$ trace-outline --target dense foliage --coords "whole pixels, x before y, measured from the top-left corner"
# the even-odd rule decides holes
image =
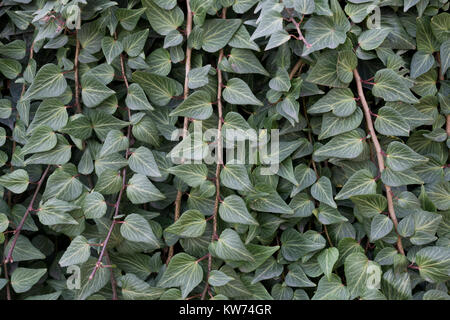
[[[8,299],[449,299],[450,261],[450,173],[448,163],[450,124],[449,72],[450,58],[450,17],[448,0],[115,0],[5,0],[0,2],[0,166],[0,244],[3,254],[0,276],[0,297]],[[231,163],[228,151],[238,147],[225,137],[234,129],[245,144],[245,163]],[[214,136],[194,144],[196,132],[214,128]],[[249,152],[258,144],[272,152]],[[204,162],[213,152],[216,161]]]

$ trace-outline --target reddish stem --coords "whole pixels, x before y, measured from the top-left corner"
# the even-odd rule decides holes
[[[220,176],[221,168],[223,163],[222,136],[221,137],[223,115],[222,114],[222,95],[223,81],[222,72],[218,67],[217,69],[218,84],[217,99],[218,118],[217,133],[217,149],[216,147],[217,155],[216,160],[217,160],[215,176],[215,180],[216,192],[215,202],[213,212],[213,231],[211,241],[217,238],[217,215],[219,206],[220,198]],[[201,299],[204,300],[207,291],[209,287],[208,280],[211,272],[212,266],[212,255],[209,255],[208,260],[208,264],[206,284],[204,290],[203,290]],[[225,50],[221,49],[219,55],[217,66],[219,66],[224,56],[224,51]],[[222,19],[226,19],[227,8],[226,7],[222,9]]]
[[[188,87],[189,80],[188,76],[191,68],[191,64],[192,48],[191,49],[188,44],[186,49],[185,68],[185,72],[183,100],[187,100],[189,93],[189,85]],[[187,18],[185,34],[188,39],[192,30],[192,26],[193,16],[190,5],[190,0],[186,0],[187,12]],[[174,221],[178,220],[180,216],[181,207],[182,191],[178,191],[175,201],[175,206]],[[183,128],[182,137],[183,139],[187,136],[189,120],[186,116],[183,122]],[[168,264],[173,256],[174,252],[174,247],[170,245],[168,256],[166,260],[166,264]],[[183,162],[183,159],[180,160]]]
[[[96,264],[90,276],[89,275],[89,280],[92,280],[95,275],[96,271],[102,266],[102,261],[104,256],[105,256],[107,245],[111,237],[114,228],[116,224],[121,223],[115,219],[119,214],[119,208],[121,200],[123,195],[123,191],[125,190],[127,185],[126,180],[127,166],[122,171],[122,187],[119,192],[117,200],[114,206],[115,210],[112,223],[109,229],[106,237],[103,242],[103,246]],[[127,89],[128,91],[129,86],[127,78],[125,73],[124,60],[123,53],[120,56],[120,62],[122,75]],[[131,124],[129,124],[127,132],[127,137],[130,142],[131,136]],[[128,118],[129,122],[131,118],[131,110],[127,107]],[[126,160],[129,156],[129,148],[127,148],[126,153]],[[116,285],[113,282],[112,285]]]
[[[380,173],[384,171],[385,167],[384,162],[383,153],[374,128],[370,109],[365,97],[362,85],[362,81],[358,72],[355,68],[353,72],[355,79],[359,96],[361,100],[361,102],[365,116],[368,129],[372,139],[376,152],[377,160]],[[398,223],[394,208],[393,202],[392,191],[389,185],[385,185],[387,199],[388,205],[388,209],[390,217],[394,225],[396,232],[397,230]],[[404,255],[404,251],[401,238],[397,231],[397,248],[400,253]]]
[[[31,212],[38,193],[47,175],[50,168],[50,165],[48,165],[41,177],[36,188],[30,203],[28,206],[26,211],[15,231],[14,237],[13,239],[7,255],[5,259],[4,260],[5,263],[11,263],[13,262],[12,255],[17,241],[22,229],[25,222],[30,212]]]

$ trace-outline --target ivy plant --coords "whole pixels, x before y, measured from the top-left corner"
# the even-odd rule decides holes
[[[74,0],[4,0],[0,2],[0,243],[1,253],[0,292],[1,299],[46,299],[50,300],[119,299],[173,300],[178,299],[266,299],[291,300],[450,299],[450,174],[448,162],[450,141],[450,17],[448,0]]]

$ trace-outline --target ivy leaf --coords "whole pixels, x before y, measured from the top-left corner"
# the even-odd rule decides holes
[[[436,282],[447,281],[450,270],[450,252],[449,248],[436,246],[437,247],[426,247],[417,252],[415,259],[417,264],[419,268],[420,276],[424,279],[428,281],[434,283]]]
[[[245,49],[233,48],[229,56],[228,55],[228,60],[232,70],[236,73],[241,74],[259,74],[269,76],[269,74],[264,68],[251,50]]]
[[[283,266],[278,263],[274,258],[271,257],[263,263],[260,267],[255,270],[255,276],[252,281],[252,285],[260,281],[270,279],[276,277],[278,277],[283,271]]]
[[[315,104],[308,108],[308,113],[314,114],[327,112],[332,111],[334,115],[341,117],[345,117],[349,116],[355,112],[356,106],[356,102],[352,92],[350,89],[346,88],[343,89],[333,88],[323,97],[316,102]]]
[[[83,211],[86,218],[91,219],[96,219],[100,218],[105,215],[107,209],[107,205],[104,198],[100,193],[93,191],[86,196],[82,205]]]
[[[85,139],[89,138],[92,134],[92,126],[91,122],[88,117],[87,117],[83,115],[75,115],[70,118],[68,123],[67,124],[67,125],[60,129],[60,132],[69,134],[74,137],[80,139]]]
[[[208,279],[208,283],[213,286],[223,286],[230,282],[233,278],[218,270],[212,270]]]
[[[331,0],[330,3],[331,10],[333,13],[333,17],[323,16],[313,16],[305,23],[304,28],[306,31],[305,37],[310,46],[304,49],[302,55],[304,56],[316,51],[326,48],[334,49],[340,44],[344,43],[346,39],[346,34],[350,29],[350,24],[339,4],[336,0]]]
[[[164,39],[164,43],[163,48],[168,48],[177,46],[181,44],[183,40],[183,37],[177,30],[173,30],[167,34]]]
[[[184,15],[183,11],[177,6],[170,10],[165,10],[157,5],[154,0],[143,0],[143,7],[147,8],[145,12],[152,28],[161,35],[166,35],[173,30],[176,30],[183,23]]]
[[[139,71],[135,71],[132,76],[132,80],[140,85],[144,90],[147,94],[151,102],[155,105],[160,106],[164,106],[168,104],[171,99],[179,93],[176,81],[167,77],[147,72]]]
[[[66,125],[68,120],[68,116],[66,108],[62,102],[59,99],[53,98],[44,100],[39,106],[31,123],[28,130],[32,132],[34,128],[41,126],[48,126],[54,130],[58,130],[62,128]]]
[[[423,52],[421,51],[417,51],[413,56],[411,63],[411,70],[410,74],[412,78],[416,78],[430,70],[434,64],[434,58],[432,54]]]
[[[103,157],[110,154],[120,151],[125,150],[128,148],[129,144],[128,138],[125,136],[123,134],[120,130],[112,130],[108,132],[108,133],[105,140],[99,153],[99,157]]]
[[[119,191],[122,187],[122,177],[120,173],[116,170],[106,169],[99,174],[98,180],[95,186],[94,190],[104,195],[113,194]]]
[[[439,210],[448,210],[450,207],[450,200],[448,196],[450,188],[450,184],[447,182],[436,182],[438,183],[427,184],[425,185],[425,189],[429,197],[433,202]]]
[[[193,93],[176,108],[170,113],[170,116],[181,116],[193,118],[199,120],[206,120],[211,116],[213,112],[212,107],[211,96],[207,91],[201,90]]]
[[[229,46],[234,48],[249,49],[260,52],[260,50],[257,44],[252,40],[250,40],[250,35],[247,29],[243,23],[236,32],[231,39],[228,44]],[[255,0],[251,0],[249,1],[253,1]]]
[[[146,60],[148,67],[149,74],[150,73],[156,74],[162,76],[166,76],[170,73],[172,66],[172,62],[171,57],[169,51],[163,48],[158,48],[150,53]]]
[[[111,37],[104,37],[101,44],[104,55],[108,64],[111,64],[114,59],[120,55],[123,51],[123,47],[122,42],[118,41]]]
[[[304,233],[300,233],[291,228],[283,231],[281,238],[281,252],[284,258],[289,261],[295,261],[304,256],[312,252],[315,252],[324,248],[326,244],[326,241],[320,234],[313,230],[309,230]]]
[[[241,25],[242,21],[239,19],[206,19],[202,27],[203,30],[202,49],[207,52],[217,52],[227,44]]]
[[[14,262],[28,261],[33,260],[38,260],[45,259],[45,255],[31,243],[29,239],[25,236],[19,235],[16,242],[12,255],[12,258]],[[9,242],[3,252],[9,252],[10,249],[13,242]]]
[[[206,221],[203,214],[197,210],[189,210],[184,212],[176,222],[165,229],[166,232],[175,234],[181,237],[188,238],[193,238],[200,237],[205,231],[206,225]]]
[[[316,175],[313,169],[310,168],[304,164],[299,164],[299,165],[295,167],[294,174],[297,183],[293,189],[292,188],[291,196],[293,196],[312,185],[317,179]]]
[[[317,260],[319,264],[320,267],[326,276],[328,280],[332,280],[332,271],[334,266],[337,261],[339,256],[339,250],[333,247],[331,248],[326,249],[319,253]]]
[[[265,46],[265,51],[278,47],[285,43],[291,39],[291,35],[286,31],[284,30],[280,30],[271,34],[269,40],[266,47]]]
[[[331,158],[332,157],[347,159],[351,159],[355,158],[360,155],[363,151],[364,137],[362,133],[358,130],[353,130],[332,138],[329,142],[322,146],[313,153],[314,156],[319,157]]]
[[[11,285],[16,293],[22,293],[26,292],[32,288],[42,277],[48,270],[45,268],[36,269],[24,268],[20,267],[15,269],[11,276]]]
[[[405,81],[406,80],[394,71],[390,69],[382,69],[376,72],[374,80],[375,84],[373,85],[372,92],[374,96],[383,98],[386,101],[402,101],[408,103],[418,103],[418,99],[414,97]]]
[[[373,242],[382,238],[389,234],[392,231],[393,227],[393,223],[389,217],[385,215],[381,214],[380,214],[373,217],[371,224],[370,232],[370,236],[371,242]]]
[[[320,222],[325,225],[329,225],[348,221],[348,219],[341,215],[339,211],[338,210],[327,205],[323,203],[321,203],[318,209],[318,212],[317,217]],[[312,213],[316,214],[314,209]]]
[[[369,218],[381,213],[384,212],[387,207],[387,201],[385,197],[381,195],[377,194],[369,194],[367,195],[355,195],[350,197],[350,200],[354,203],[356,208],[358,212]]]
[[[287,205],[285,201],[281,198],[279,194],[275,192],[271,192],[261,196],[249,202],[249,207],[255,211],[275,213],[288,214],[290,215],[294,213],[293,209]]]
[[[294,9],[298,12],[307,15],[305,14],[310,14],[314,12],[315,8],[315,2],[312,0],[295,0],[293,4],[294,5]]]
[[[46,64],[38,71],[31,85],[22,97],[22,101],[30,100],[43,99],[48,98],[57,97],[63,94],[67,87],[67,83],[59,67],[53,64]]]
[[[448,69],[450,66],[450,41],[448,40],[444,42],[443,42],[440,47],[441,65],[441,73],[446,73]]]
[[[58,169],[49,176],[44,194],[43,195],[43,199],[48,199],[53,197],[61,200],[68,201],[72,201],[78,198],[81,194],[83,190],[83,186],[81,182],[76,178],[75,172],[71,173],[62,170],[62,169]]]
[[[377,185],[375,180],[371,172],[366,169],[356,171],[349,179],[348,179],[346,183],[336,196],[335,199],[338,200],[348,199],[352,196],[359,195],[375,194]]]
[[[291,87],[291,83],[290,81],[288,72],[284,69],[282,68],[278,68],[276,73],[274,77],[269,81],[269,87],[273,90],[285,92],[289,91]]]
[[[10,79],[14,79],[18,76],[22,69],[22,65],[17,61],[12,59],[0,59],[0,71],[6,78]]]
[[[147,148],[142,146],[132,151],[130,156],[128,160],[130,168],[135,172],[144,175],[152,177],[162,177],[152,152]]]
[[[159,241],[149,224],[145,218],[138,214],[133,213],[127,216],[121,224],[120,228],[120,232],[123,237],[131,241],[142,242],[150,244],[155,248],[159,248],[160,246]]]
[[[26,45],[25,41],[21,40],[14,40],[6,44],[1,43],[3,44],[0,46],[0,54],[1,54],[7,57],[12,58],[19,60],[23,59],[25,57],[26,53]]]
[[[0,213],[0,232],[1,232],[5,231],[8,227],[9,226],[9,222],[8,218],[4,213]]]
[[[380,133],[385,135],[404,136],[409,136],[409,131],[410,129],[409,125],[399,113],[393,109],[389,107],[382,107],[378,112],[374,125],[376,130]]]
[[[337,208],[337,206],[333,199],[332,192],[332,187],[329,178],[323,176],[319,178],[319,179],[311,188],[311,194],[315,199],[328,205],[334,208]]]
[[[258,24],[256,29],[250,38],[252,41],[256,39],[261,37],[270,35],[274,33],[283,29],[283,18],[279,12],[275,10],[270,10],[264,14]]]
[[[154,110],[154,109],[149,102],[143,90],[140,86],[140,85],[136,83],[133,83],[129,86],[127,96],[125,100],[125,102],[128,108],[132,110],[141,110],[150,111]]]
[[[338,53],[337,66],[337,75],[339,80],[345,83],[349,83],[352,81],[353,77],[353,71],[357,66],[358,60],[355,54],[352,50],[343,50],[345,51],[341,51]]]
[[[448,20],[450,14],[447,12],[443,12],[431,18],[431,28],[434,35],[440,42],[442,42],[446,41],[446,40],[450,34],[450,29],[449,25]]]
[[[166,270],[163,275],[158,282],[158,286],[164,288],[176,287],[180,287],[182,292],[182,299],[186,298],[193,289],[200,284],[203,278],[203,271],[201,267],[195,258],[185,253],[178,253],[171,259]]]
[[[141,174],[134,174],[129,181],[126,189],[126,193],[128,198],[132,203],[136,204],[140,204],[152,201],[157,201],[162,200],[166,198],[148,179],[147,177]]]
[[[57,142],[57,138],[55,132],[50,127],[46,126],[39,126],[33,131],[30,137],[25,145],[22,149],[22,154],[25,155],[31,153],[42,152],[51,150],[55,146]]]
[[[417,29],[416,36],[417,46],[418,50],[425,52],[430,53],[437,51],[439,44],[433,33],[430,21],[430,17],[421,17],[417,19]]]
[[[223,92],[223,97],[227,102],[232,104],[247,105],[254,105],[261,106],[264,104],[256,98],[247,84],[242,80],[238,78],[231,78],[227,83],[226,87]]]
[[[97,106],[106,99],[116,93],[105,85],[94,77],[92,76],[87,76],[82,78],[81,85],[82,83],[82,101],[87,107],[92,108]]]
[[[208,84],[209,82],[208,75],[211,69],[211,65],[207,65],[202,67],[194,68],[189,71],[188,78],[188,87],[191,89],[196,89],[204,86]]]
[[[381,45],[391,31],[390,28],[382,28],[378,29],[372,29],[364,31],[359,35],[358,39],[359,45],[362,49],[367,51],[375,49]]]
[[[177,176],[187,184],[193,187],[197,187],[201,185],[207,178],[208,174],[208,169],[205,164],[183,164],[181,165],[175,166],[167,169],[168,172]]]
[[[306,193],[299,193],[294,196],[289,204],[289,205],[294,211],[293,217],[307,217],[312,215],[312,212],[314,208],[314,203]]]
[[[227,164],[222,168],[220,175],[220,182],[225,186],[231,189],[243,191],[248,191],[252,190],[252,185],[249,178],[247,171],[244,165],[232,164]]]
[[[335,115],[331,112],[325,113],[322,118],[321,131],[319,136],[319,140],[326,139],[338,135],[342,133],[348,132],[353,130],[360,126],[363,118],[363,113],[360,108],[357,108],[354,113],[349,116],[345,117],[340,117]]]
[[[423,180],[418,176],[410,169],[401,171],[394,171],[387,167],[381,174],[381,179],[383,183],[389,186],[394,187],[398,187],[403,185],[416,184],[423,184]]]
[[[90,256],[90,249],[91,247],[85,237],[80,235],[74,238],[68,247],[59,261],[59,266],[64,267],[72,265],[81,264],[87,261]]]
[[[364,253],[356,252],[351,254],[345,259],[344,268],[345,274],[347,281],[347,286],[351,297],[357,297],[362,295],[367,285],[368,269],[371,263]]]
[[[401,143],[402,142],[392,141],[388,146],[386,153],[386,163],[388,167],[395,171],[402,171],[424,163],[429,160],[428,159],[417,153],[405,144]]]
[[[317,285],[309,279],[305,273],[302,268],[298,263],[294,263],[289,265],[288,266],[289,271],[286,276],[285,279],[286,284],[290,286],[291,287],[314,287]]]
[[[234,195],[230,195],[224,199],[222,203],[220,203],[219,210],[219,214],[222,220],[231,223],[236,223],[250,225],[258,225],[258,222],[250,215],[244,202],[239,196]]]
[[[331,277],[331,280],[328,280],[326,276],[323,276],[318,283],[318,287],[314,295],[311,299],[314,300],[350,300],[350,295],[349,291],[346,286],[343,285],[341,280],[338,276],[333,274]]]
[[[0,99],[0,117],[1,119],[5,119],[9,118],[12,112],[12,104],[10,100],[6,99]]]
[[[17,169],[10,173],[8,173],[0,177],[0,185],[7,188],[9,190],[14,193],[18,194],[23,193],[28,187],[29,181],[29,177],[28,172],[22,169]]]
[[[345,82],[341,81],[338,75],[337,62],[338,64],[338,53],[332,51],[330,52],[326,52],[321,54],[315,64],[309,72],[306,81],[316,84],[325,86],[342,88],[347,86]]]
[[[122,294],[125,300],[155,300],[159,298],[163,294],[165,290],[161,288],[152,287],[147,283],[131,273],[127,273],[127,274],[121,277]]]
[[[412,298],[412,294],[411,281],[409,274],[405,272],[400,274],[394,273],[393,269],[389,269],[388,271],[384,272],[382,277],[381,288],[387,299],[392,300],[407,300]]]
[[[38,214],[39,220],[42,224],[47,225],[67,224],[72,225],[77,225],[78,223],[68,212],[79,208],[79,207],[68,202],[54,198],[51,198],[39,207]]]
[[[210,243],[209,250],[213,256],[216,256],[226,261],[243,261],[254,262],[255,260],[251,253],[246,249],[239,236],[234,230],[230,229],[225,229],[220,235],[218,240]]]

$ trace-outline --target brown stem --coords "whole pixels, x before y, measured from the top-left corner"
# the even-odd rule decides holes
[[[76,40],[76,48],[74,62],[74,69],[75,89],[75,100],[76,112],[78,113],[82,113],[81,105],[80,102],[79,98],[80,94],[79,89],[79,61],[80,42],[78,38],[78,31],[75,32]]]
[[[450,115],[449,113],[446,117],[446,130],[447,136],[449,136],[450,138]]]
[[[289,75],[289,79],[292,80],[296,73],[300,70],[303,65],[303,60],[300,58],[294,66],[291,71]]]
[[[215,241],[218,237],[217,232],[217,215],[219,206],[220,198],[220,174],[223,163],[222,136],[222,125],[223,121],[222,106],[222,95],[223,81],[222,72],[219,67],[217,70],[218,83],[217,100],[218,117],[217,134],[217,145],[216,152],[217,150],[216,159],[217,163],[216,165],[215,180],[216,194],[214,207],[213,212],[213,231],[211,241]],[[205,288],[203,291],[201,300],[205,300],[204,299],[209,287],[208,280],[212,267],[212,256],[213,255],[209,254],[208,259],[208,270]],[[224,56],[224,51],[222,48],[219,53],[217,65],[218,67]],[[222,10],[222,19],[226,19],[227,8],[225,6]]]
[[[24,224],[30,212],[31,212],[38,193],[47,175],[50,168],[50,165],[48,165],[41,177],[38,183],[30,203],[28,206],[26,211],[15,231],[14,233],[14,237],[13,239],[7,255],[5,259],[4,260],[5,263],[12,263],[13,261],[12,257],[13,251]]]
[[[304,36],[303,35],[300,28],[300,23],[296,22],[297,21],[293,18],[295,17],[292,17],[288,20],[293,23],[297,31],[298,35],[297,39],[301,41],[303,41],[304,45],[308,48],[310,48],[312,45],[308,43]]]
[[[365,116],[366,121],[376,152],[377,160],[380,173],[384,171],[385,167],[384,162],[383,153],[374,128],[370,109],[365,97],[360,76],[356,68],[355,70],[354,68],[353,73],[355,77],[358,93],[363,109]],[[398,223],[394,208],[393,201],[392,191],[389,185],[385,185],[387,199],[388,205],[388,209],[389,215],[394,225],[395,229],[397,233],[397,248],[400,253],[404,255],[404,251],[401,238],[397,231]]]
[[[112,300],[118,300],[117,289],[117,283],[113,270],[113,268],[111,268],[110,271],[110,278],[112,289]],[[108,265],[110,265],[112,264],[108,253],[106,250],[105,254],[105,258]]]
[[[440,81],[444,81],[444,74],[442,73],[441,62],[440,56],[440,52],[437,52],[436,56],[439,66],[439,79]]]
[[[304,116],[307,123],[308,131],[308,139],[311,144],[313,144],[312,134],[312,130],[307,113],[306,107],[306,103],[305,98],[303,98]],[[311,158],[311,164],[316,175],[317,179],[319,179],[320,178],[316,165],[315,161]]]
[[[323,225],[324,229],[324,232],[329,243],[330,247],[333,247],[333,244],[328,232],[326,225]]]
[[[439,64],[439,80],[440,82],[446,80],[444,79],[444,75],[442,72],[441,63],[440,54],[441,53],[437,52],[436,57]],[[448,137],[450,137],[450,114],[446,115],[446,132]]]
[[[184,91],[183,99],[186,100],[189,94],[189,85],[188,87],[189,80],[188,76],[191,68],[191,64],[192,48],[191,49],[188,44],[186,50],[185,66],[185,70]],[[192,30],[192,24],[193,16],[190,5],[190,0],[186,0],[187,12],[187,20],[185,33],[188,40],[190,34]],[[180,216],[181,204],[182,195],[182,191],[178,191],[175,202],[175,206],[174,221],[178,220]],[[184,119],[182,136],[183,140],[187,135],[187,133],[189,120],[186,116]],[[168,264],[173,256],[174,252],[174,247],[170,246],[167,259],[166,260],[166,264]]]
[[[3,268],[4,266],[4,271],[6,282],[7,280],[6,287],[6,294],[7,300],[11,300],[11,296],[9,276],[8,272],[7,263],[4,263]],[[8,243],[8,238],[5,238],[4,245],[5,249],[7,247]]]
[[[120,190],[116,203],[114,204],[115,210],[113,217],[113,220],[109,229],[106,237],[102,244],[102,249],[96,264],[90,276],[89,275],[89,280],[92,280],[95,275],[96,271],[102,266],[103,257],[106,257],[106,249],[112,234],[115,225],[119,223],[119,221],[115,219],[119,214],[119,208],[123,193],[126,188],[126,180],[127,166],[122,171],[122,186]],[[126,87],[128,91],[129,86],[127,78],[125,73],[124,60],[123,53],[120,56],[120,61],[122,76],[124,80]],[[131,123],[128,127],[127,134],[128,141],[130,141],[131,135]],[[127,106],[128,119],[130,122],[131,116],[131,111]],[[127,160],[130,154],[129,148],[127,148],[125,156]]]

